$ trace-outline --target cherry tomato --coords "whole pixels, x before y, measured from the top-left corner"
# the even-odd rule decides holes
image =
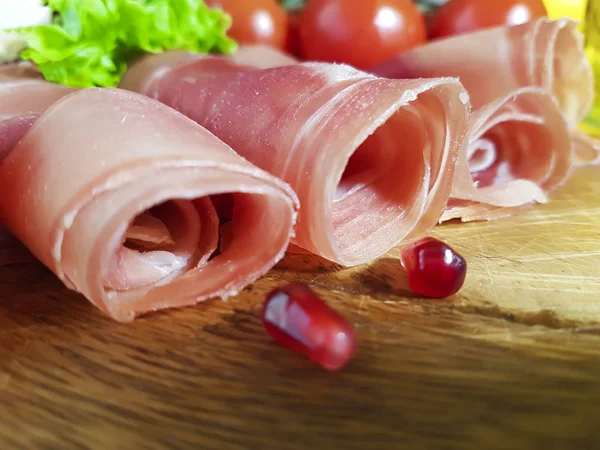
[[[471,32],[476,30],[505,25],[517,25],[548,15],[542,0],[450,0],[435,12],[429,24],[429,37],[433,39],[453,35]]]
[[[423,16],[412,0],[362,0],[358,1],[342,0],[308,0],[302,16],[300,34],[302,53],[305,59],[312,60],[347,63],[361,69],[369,68],[413,47],[422,44],[426,41],[426,28]]]
[[[214,7],[220,7],[232,17],[232,26],[227,34],[240,44],[262,44],[281,49],[285,48],[287,36],[287,14],[277,0],[207,0],[207,5]]]

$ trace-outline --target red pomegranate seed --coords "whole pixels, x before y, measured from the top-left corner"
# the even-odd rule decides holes
[[[263,321],[266,331],[279,343],[307,357],[328,370],[337,370],[346,364],[356,351],[356,340],[355,331],[351,323],[331,308],[306,285],[299,283],[292,283],[276,289],[270,293],[264,305],[263,312]]]
[[[409,286],[417,294],[433,298],[442,298],[450,296],[459,291],[465,280],[467,269],[467,264],[464,258],[445,243],[434,238],[429,237],[420,240],[402,249],[401,254],[401,262],[408,274]]]

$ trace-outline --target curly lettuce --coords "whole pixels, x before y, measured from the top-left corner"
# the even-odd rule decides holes
[[[226,35],[231,23],[230,17],[220,10],[211,9],[201,0],[46,0],[46,4],[56,13],[52,24],[33,27],[21,30],[27,42],[27,48],[21,54],[22,59],[34,61],[46,80],[73,87],[113,87],[117,85],[132,58],[142,53],[157,53],[172,49],[181,49],[198,53],[220,52],[229,53],[236,49],[236,43]]]

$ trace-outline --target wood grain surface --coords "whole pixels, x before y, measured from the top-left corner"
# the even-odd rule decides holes
[[[151,314],[125,326],[108,320],[76,293],[69,292],[45,269],[37,263],[0,268],[0,449],[167,449],[172,448],[211,449],[589,449],[600,448],[600,278],[600,167],[579,170],[572,181],[553,196],[551,204],[538,206],[520,216],[490,223],[444,225],[434,231],[468,257],[469,273],[463,292],[445,301],[422,300],[410,294],[395,251],[367,267],[343,270],[315,257],[289,256],[264,278],[227,302],[213,301],[187,309]],[[259,310],[267,291],[288,280],[303,280],[352,320],[358,330],[359,350],[355,359],[339,373],[328,373],[274,343],[261,328]]]

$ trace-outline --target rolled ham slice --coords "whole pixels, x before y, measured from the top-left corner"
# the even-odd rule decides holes
[[[446,205],[457,158],[465,150],[469,108],[467,94],[455,78],[404,81],[381,79],[346,66],[314,63],[294,64],[292,59],[276,52],[245,48],[231,59],[173,52],[145,57],[132,67],[122,80],[121,87],[148,95],[176,109],[211,131],[251,162],[288,182],[299,195],[301,206],[294,245],[346,266],[353,266],[374,260],[398,244],[423,234],[437,223]]]
[[[459,218],[463,221],[490,220],[514,214],[535,203],[546,203],[550,192],[563,183],[571,172],[572,147],[568,129],[550,94],[540,88],[522,88],[515,91],[509,96],[490,103],[472,113],[469,143],[466,153],[459,155],[449,203],[441,221]]]
[[[29,123],[19,128],[6,128],[11,132],[21,134],[12,148],[6,150],[0,168],[0,221],[70,288],[83,294],[97,307],[116,320],[126,322],[147,311],[188,305],[213,297],[228,298],[271,268],[283,255],[293,233],[298,201],[292,189],[280,180],[253,166],[206,130],[172,109],[141,95],[116,89],[92,89],[70,92],[52,103],[52,94],[59,96],[56,85],[44,82],[47,92],[40,94],[41,85],[31,83],[30,87],[39,102],[26,108]],[[219,219],[210,196],[230,193],[233,199],[230,237],[227,248],[218,250]],[[7,117],[4,125],[15,125],[19,116]],[[24,80],[21,93],[27,98],[27,84]]]
[[[469,93],[474,111],[500,99],[507,98],[520,88],[533,86],[542,88],[552,94],[570,130],[574,146],[574,162],[578,165],[600,162],[600,141],[591,138],[576,128],[591,109],[594,97],[593,74],[583,46],[583,36],[576,30],[577,22],[566,18],[555,20],[541,18],[525,24],[511,27],[499,27],[431,42],[425,45],[399,55],[371,69],[375,74],[392,78],[410,78],[446,76],[459,77]]]
[[[441,76],[458,76],[469,93],[473,107],[467,156],[459,160],[448,208],[441,220],[460,218],[464,221],[496,218],[512,214],[532,204],[546,202],[551,191],[562,184],[571,172],[572,162],[593,161],[598,153],[582,137],[576,126],[590,108],[592,85],[590,68],[574,23],[568,20],[555,21],[541,19],[524,25],[492,29],[433,42],[400,55],[374,68],[374,74],[394,78],[411,78]]]
[[[58,100],[74,90],[60,85],[45,82],[37,70],[30,63],[20,63],[0,66],[0,164],[13,148],[31,127],[40,115],[44,111]],[[0,266],[11,264],[35,261],[34,256],[9,231],[3,228],[0,221]]]

